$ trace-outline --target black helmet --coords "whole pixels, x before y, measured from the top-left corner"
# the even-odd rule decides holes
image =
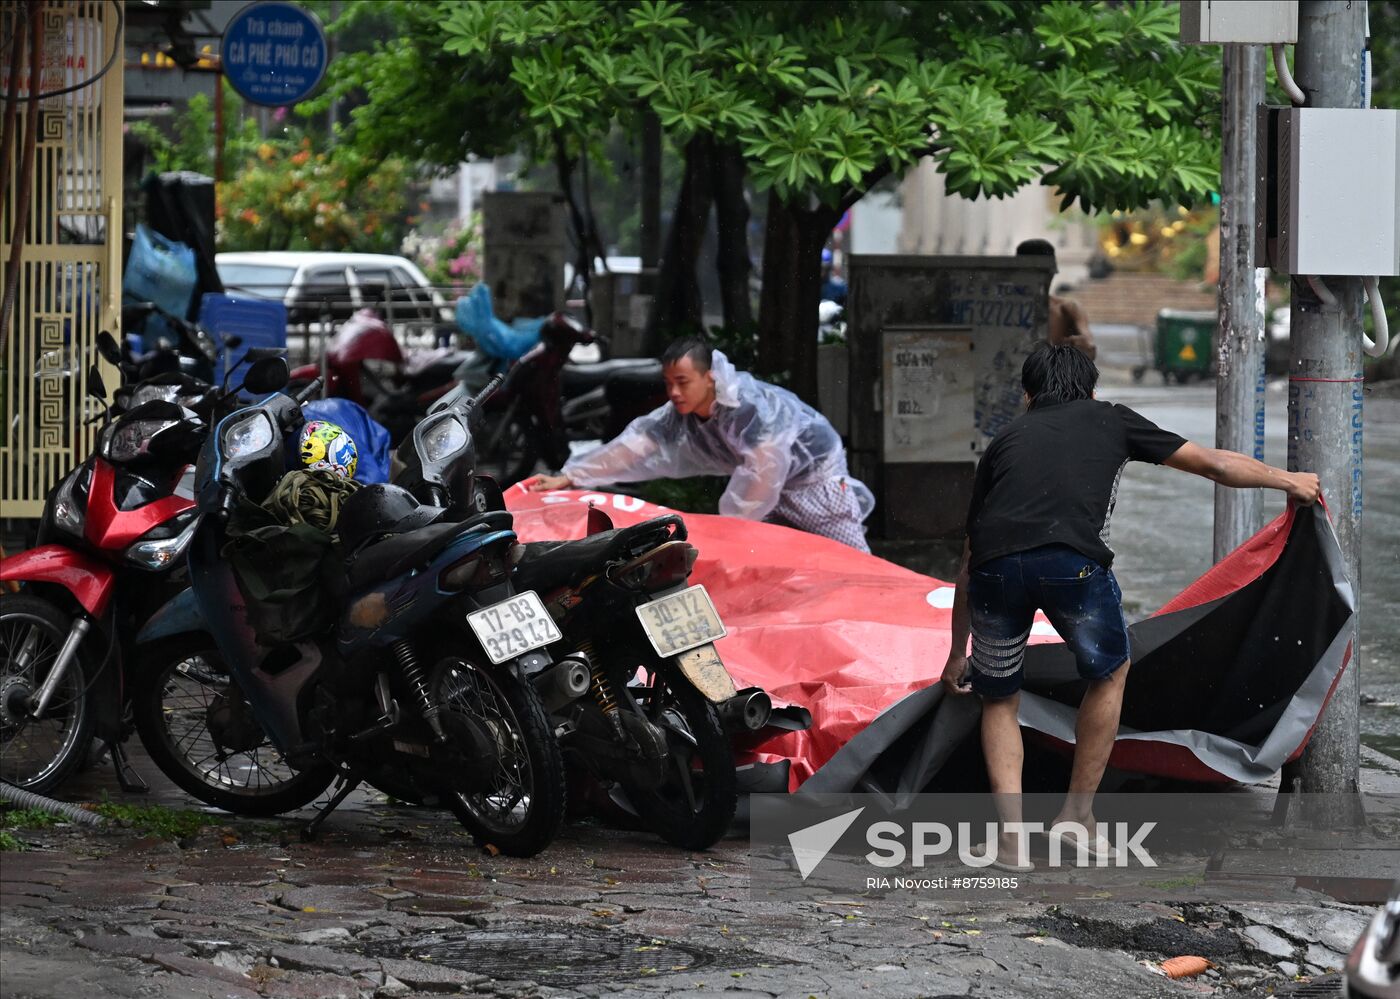
[[[446,512],[443,508],[421,505],[407,489],[391,484],[377,483],[359,489],[345,501],[337,523],[337,531],[346,550],[352,553],[385,536],[403,533],[430,525],[442,518]]]

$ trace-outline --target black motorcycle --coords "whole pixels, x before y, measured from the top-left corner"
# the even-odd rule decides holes
[[[329,632],[308,625],[306,637],[270,642],[267,627],[254,627],[260,610],[224,557],[236,511],[266,495],[285,469],[285,438],[301,424],[300,406],[281,395],[224,419],[200,459],[199,496],[203,519],[190,547],[192,589],[166,607],[142,632],[151,673],[136,713],[144,743],[162,769],[190,793],[220,807],[247,814],[265,814],[306,804],[338,777],[341,786],[303,832],[308,838],[359,782],[407,789],[407,795],[447,807],[482,842],[512,855],[532,855],[548,845],[563,818],[563,760],[551,735],[541,693],[574,667],[553,663],[543,647],[558,636],[535,595],[515,592],[509,577],[516,540],[507,525],[489,515],[457,522],[442,507],[421,505],[401,486],[368,486],[354,493],[343,505],[336,528],[345,551],[346,597],[337,604]],[[430,472],[469,444],[454,416],[415,429]],[[257,773],[229,774],[226,759],[253,759]]]

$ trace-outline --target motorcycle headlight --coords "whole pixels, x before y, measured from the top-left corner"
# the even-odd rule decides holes
[[[106,457],[114,461],[123,461],[133,459],[144,453],[149,440],[162,430],[174,425],[178,421],[168,420],[128,420],[117,423],[107,438]]]
[[[198,520],[195,511],[191,510],[181,514],[173,520],[154,528],[127,549],[125,556],[128,560],[147,569],[156,570],[164,569],[184,553],[197,526]]]
[[[77,536],[83,536],[83,511],[76,496],[74,487],[80,476],[80,472],[65,479],[54,498],[52,511],[55,525],[62,530]]]
[[[180,385],[155,385],[143,385],[135,389],[131,397],[130,408],[152,401],[176,402],[178,400]]]
[[[467,432],[461,421],[452,416],[438,422],[422,434],[420,440],[420,455],[424,465],[440,463],[465,448],[468,440]]]
[[[268,447],[274,439],[274,429],[270,419],[265,412],[257,411],[232,424],[223,432],[222,447],[225,458],[231,459],[257,453]]]

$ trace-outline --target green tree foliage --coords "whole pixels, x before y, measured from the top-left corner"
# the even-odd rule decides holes
[[[819,249],[831,224],[875,182],[932,155],[952,194],[1000,198],[1038,180],[1087,210],[1139,208],[1155,199],[1192,204],[1218,184],[1218,60],[1214,51],[1179,46],[1176,7],[1163,3],[1005,2],[1001,0],[932,3],[858,2],[685,3],[663,0],[603,4],[583,0],[490,0],[440,5],[446,52],[461,57],[463,72],[496,81],[508,60],[508,81],[520,102],[523,137],[538,152],[549,137],[583,144],[603,135],[613,119],[649,104],[678,146],[701,134],[741,145],[751,182],[771,192],[768,241],[793,244],[764,261],[765,285],[776,280],[785,290],[764,299],[763,334],[778,344],[771,357],[813,353],[811,366],[796,360],[796,385],[807,395],[813,383]]]

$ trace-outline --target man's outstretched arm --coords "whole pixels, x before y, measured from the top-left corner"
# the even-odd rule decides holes
[[[1309,472],[1289,472],[1233,451],[1206,447],[1187,442],[1163,462],[1167,466],[1199,475],[1226,486],[1237,488],[1269,488],[1282,490],[1294,501],[1305,506],[1317,501],[1320,495],[1320,480],[1316,474]]]

